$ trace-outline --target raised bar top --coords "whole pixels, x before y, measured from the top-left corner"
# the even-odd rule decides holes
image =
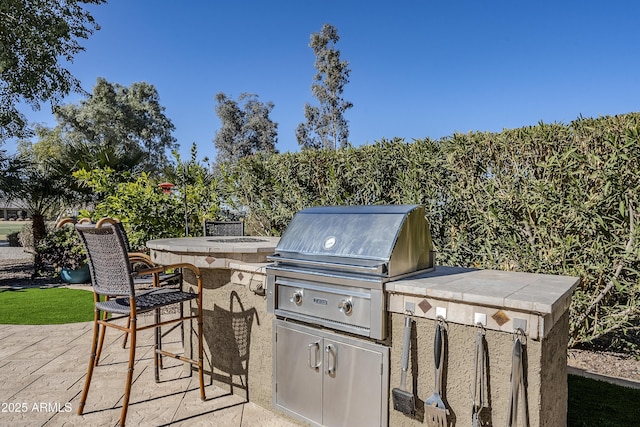
[[[206,237],[193,237],[171,238],[151,240],[147,242],[148,249],[193,254],[239,253],[257,253],[264,252],[269,254],[273,252],[279,239],[278,237],[246,236],[210,236]]]
[[[200,268],[221,269],[229,269],[231,263],[265,263],[267,255],[274,253],[279,237],[245,236],[209,236],[207,237],[192,237],[157,239],[148,241],[147,246],[151,251],[151,256],[154,262],[165,265],[185,262],[195,265]]]

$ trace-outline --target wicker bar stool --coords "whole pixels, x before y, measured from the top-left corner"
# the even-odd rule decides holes
[[[122,222],[116,219],[108,217],[104,217],[100,219],[101,224],[110,223],[120,230],[122,234],[124,243],[132,269],[138,274],[133,275],[136,292],[158,286],[153,275],[146,273],[141,275],[141,270],[158,267],[146,253],[135,251],[132,249],[126,231]],[[161,272],[157,278],[162,287],[179,287],[182,279],[182,275],[180,271],[174,271],[170,273]],[[98,348],[96,359],[96,363],[98,363],[103,345],[105,328],[102,328]],[[124,334],[122,348],[126,348],[128,338],[128,334]],[[162,359],[160,356],[159,361],[160,370],[162,368]],[[184,331],[182,327],[181,334],[184,343]],[[182,306],[180,306],[180,312],[182,317]],[[181,324],[175,326],[183,326]],[[159,346],[162,346],[160,341]]]
[[[137,331],[154,328],[155,345],[154,358],[155,380],[159,381],[159,355],[175,358],[198,367],[201,400],[205,400],[203,371],[202,308],[202,281],[199,269],[191,264],[182,263],[146,269],[139,272],[132,271],[122,229],[107,221],[100,221],[96,224],[76,224],[76,228],[86,249],[94,294],[95,307],[92,345],[87,375],[77,414],[82,415],[90,386],[93,370],[97,363],[96,355],[99,339],[100,328],[112,327],[130,336],[129,358],[122,412],[120,418],[120,425],[124,427],[128,408],[132,382],[136,348],[136,337]],[[161,349],[161,339],[160,326],[185,321],[197,320],[197,335],[198,341],[197,360],[166,351]],[[167,270],[176,268],[189,269],[196,275],[198,286],[197,293],[190,293],[174,288],[164,288],[160,286],[159,275]],[[194,301],[196,306],[186,316],[181,312],[179,317],[166,320],[161,320],[160,309],[175,304],[181,304],[188,301]],[[152,274],[156,287],[136,294],[134,279],[135,274]],[[152,324],[137,326],[137,315],[147,312],[154,312],[155,316]],[[113,322],[129,318],[125,326]],[[111,317],[104,316],[100,313],[109,313]]]
[[[100,218],[101,224],[109,223],[120,229],[125,247],[127,251],[132,270],[138,270],[158,267],[146,253],[135,251],[132,249],[124,226],[120,220],[108,217]],[[160,285],[164,287],[172,286],[179,287],[182,279],[182,274],[180,269],[169,273],[165,272],[161,272],[158,277]],[[136,292],[141,290],[150,289],[157,286],[154,275],[150,274],[134,274],[134,283]],[[92,223],[91,218],[84,218],[78,219],[67,217],[58,221],[55,228],[60,228],[64,226],[73,225],[77,223],[88,224]],[[105,327],[101,327],[100,336],[96,356],[96,366],[99,362],[104,341]],[[122,348],[126,348],[128,337],[128,333],[123,335]],[[182,328],[181,333],[183,343],[184,341],[184,332]],[[162,369],[162,358],[159,358],[159,365]],[[174,326],[169,332],[178,326],[182,327],[182,323]],[[103,311],[103,317],[106,318],[108,313]],[[180,308],[182,314],[182,305]]]

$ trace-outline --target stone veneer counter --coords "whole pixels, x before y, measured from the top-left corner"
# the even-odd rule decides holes
[[[255,236],[208,236],[198,237],[158,239],[147,242],[152,260],[159,264],[191,263],[201,269],[203,284],[204,349],[205,353],[205,374],[210,375],[215,385],[247,399],[265,408],[271,409],[272,333],[272,315],[266,312],[265,291],[265,267],[268,255],[273,254],[280,238]],[[184,270],[184,284],[186,290],[195,291],[197,284],[196,278],[190,270]],[[185,333],[185,347],[188,355],[193,355],[195,339],[193,329],[191,333]],[[215,414],[212,414],[212,423],[215,424]],[[185,364],[185,369],[191,369],[190,365]],[[184,310],[190,310],[187,304]]]

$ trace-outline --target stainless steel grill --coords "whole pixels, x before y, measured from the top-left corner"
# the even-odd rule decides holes
[[[389,381],[389,348],[386,344],[388,316],[384,286],[385,282],[433,269],[432,242],[423,206],[404,206],[311,207],[296,214],[277,245],[275,254],[268,258],[274,263],[267,267],[267,309],[274,314],[274,351],[273,401],[275,407],[314,426],[386,426],[388,417]]]
[[[277,245],[275,254],[268,258],[274,263],[267,268],[268,310],[280,317],[294,319],[384,341],[387,335],[386,299],[383,290],[385,282],[430,270],[434,266],[431,236],[423,207],[419,205],[386,206],[317,207],[303,210],[296,214]]]

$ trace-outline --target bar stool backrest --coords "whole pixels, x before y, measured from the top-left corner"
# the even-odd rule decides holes
[[[86,249],[92,284],[95,292],[100,295],[117,296],[134,296],[134,285],[132,273],[122,229],[111,224],[107,223],[99,225],[93,224],[79,224],[75,226]]]

